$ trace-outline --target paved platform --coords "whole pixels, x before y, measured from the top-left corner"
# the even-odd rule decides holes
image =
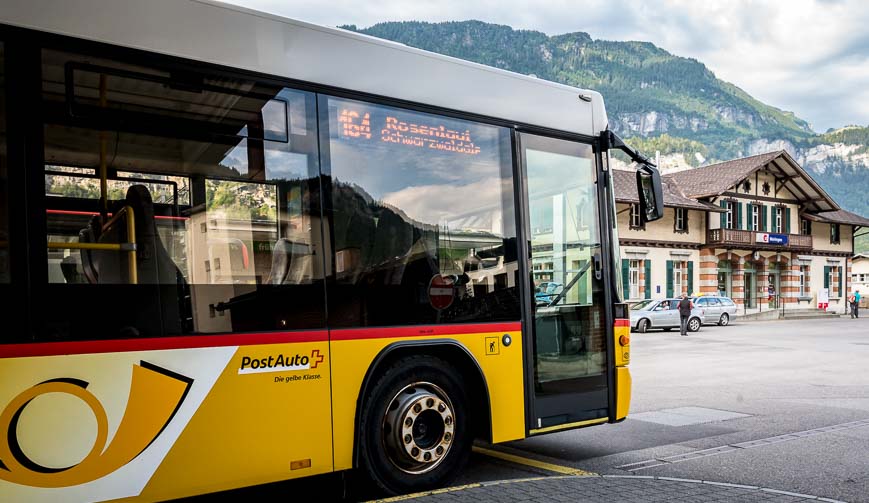
[[[708,481],[658,477],[609,475],[595,476],[556,476],[477,483],[396,497],[378,501],[386,502],[409,501],[430,503],[439,502],[495,502],[499,503],[518,502],[593,502],[618,501],[624,503],[675,502],[763,502],[786,503],[810,501],[838,502],[838,500],[759,487]]]

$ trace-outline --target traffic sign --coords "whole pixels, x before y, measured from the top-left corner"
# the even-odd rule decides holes
[[[428,289],[429,300],[431,305],[434,309],[441,310],[448,308],[452,304],[454,297],[454,283],[452,278],[444,276],[438,274],[432,277]]]

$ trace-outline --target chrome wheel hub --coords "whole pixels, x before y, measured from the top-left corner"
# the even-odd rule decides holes
[[[405,387],[395,395],[388,405],[382,424],[382,440],[390,461],[399,469],[410,474],[421,474],[434,469],[446,456],[454,440],[455,428],[455,419],[452,404],[441,388],[428,382],[417,382]]]

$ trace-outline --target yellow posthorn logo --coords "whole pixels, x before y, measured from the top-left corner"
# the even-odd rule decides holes
[[[143,361],[133,367],[131,387],[126,409],[111,444],[107,446],[108,424],[106,412],[102,405],[93,394],[86,390],[88,383],[77,379],[61,378],[40,383],[22,392],[10,402],[0,415],[0,479],[19,484],[36,487],[55,488],[77,485],[98,479],[114,471],[131,461],[146,449],[159,435],[171,420],[185,398],[193,380],[184,376]],[[50,468],[39,465],[27,457],[20,447],[17,435],[18,422],[22,412],[33,399],[45,393],[67,393],[80,399],[91,408],[97,422],[97,435],[93,447],[80,463],[64,468]]]

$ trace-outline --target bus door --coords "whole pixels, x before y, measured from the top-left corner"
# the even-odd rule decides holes
[[[607,364],[607,329],[602,264],[606,263],[601,245],[598,209],[595,156],[592,145],[522,133],[519,138],[521,154],[527,234],[533,295],[530,315],[525,319],[526,347],[534,348],[529,362],[525,361],[534,389],[529,386],[530,406],[528,430],[532,434],[561,428],[605,421],[608,415]]]

